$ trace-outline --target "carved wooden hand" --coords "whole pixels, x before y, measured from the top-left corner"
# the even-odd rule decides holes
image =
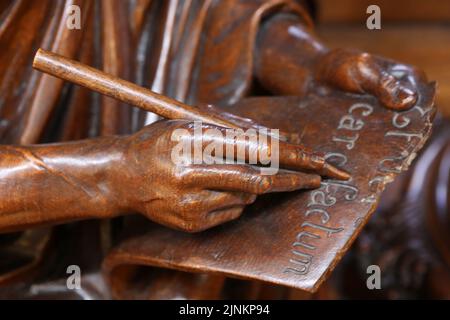
[[[421,81],[425,81],[425,75],[414,67],[399,63],[380,57],[374,56],[370,54],[354,50],[342,49],[337,49],[331,51],[319,59],[316,78],[321,82],[332,85],[345,91],[357,93],[368,93],[378,98],[383,105],[391,109],[398,110],[406,110],[413,106],[417,100],[417,92],[413,85]]]
[[[211,141],[222,143],[224,150],[230,148],[236,151],[239,145],[246,150],[245,155],[261,146],[254,141],[229,139],[225,134],[226,128],[204,123],[201,136],[193,135],[193,122],[180,120],[157,122],[130,136],[99,138],[66,143],[30,146],[0,146],[0,174],[3,186],[0,190],[0,232],[8,232],[45,224],[61,223],[73,220],[91,218],[108,218],[130,212],[141,212],[152,220],[184,231],[199,231],[239,217],[245,206],[255,200],[256,195],[267,193],[319,187],[321,179],[318,174],[327,168],[320,159],[296,145],[286,144],[287,148],[280,150],[280,166],[287,168],[305,169],[312,173],[281,170],[275,175],[262,175],[258,169],[247,164],[194,164],[190,152],[184,163],[175,163],[171,157],[176,143],[172,137],[175,129],[185,129],[185,135],[180,139],[190,139],[193,145],[200,139],[202,152]],[[206,129],[214,128],[224,133],[221,137],[213,136]]]
[[[329,49],[320,39],[316,37],[313,31],[292,15],[284,15],[280,14],[266,21],[259,35],[257,55],[255,69],[258,80],[266,89],[278,95],[286,95],[303,96],[320,86],[329,86],[333,89],[338,89],[351,93],[370,94],[376,97],[385,107],[396,110],[405,110],[413,106],[417,99],[417,84],[421,81],[426,82],[426,78],[423,72],[414,67],[356,50],[348,49]]]
[[[256,167],[246,164],[194,164],[192,154],[184,155],[183,163],[175,164],[171,156],[179,140],[191,141],[193,147],[198,140],[203,151],[213,141],[222,144],[224,149],[229,148],[236,150],[240,143],[247,151],[259,147],[251,141],[236,141],[223,136],[213,135],[209,128],[223,131],[227,129],[206,124],[202,126],[202,136],[195,135],[193,122],[178,120],[171,121],[161,121],[146,127],[137,133],[123,139],[123,157],[119,168],[112,168],[120,194],[119,198],[126,200],[121,205],[129,210],[141,212],[152,220],[174,228],[192,232],[203,230],[239,217],[246,205],[253,203],[257,195],[273,192],[293,191],[293,190],[320,187],[320,175],[283,170],[274,175],[263,175]],[[174,142],[173,135],[176,129],[180,133]]]

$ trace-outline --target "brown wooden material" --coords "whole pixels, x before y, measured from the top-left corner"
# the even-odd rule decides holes
[[[110,298],[112,292],[115,298],[241,298],[276,297],[306,298],[310,295],[277,285],[262,284],[260,280],[314,291],[348,249],[375,207],[383,185],[406,167],[428,136],[433,113],[434,88],[418,68],[351,48],[356,44],[334,39],[335,50],[315,35],[306,0],[190,0],[0,1],[0,233],[0,298]],[[282,170],[276,175],[263,178],[255,168],[245,165],[175,165],[169,157],[174,145],[170,138],[174,129],[193,129],[189,121],[178,118],[198,119],[228,127],[257,128],[264,126],[281,129]],[[396,43],[429,59],[429,46],[437,50],[436,62],[447,60],[447,52],[422,40],[423,34],[408,29],[406,35],[379,42],[367,51],[377,53],[380,46]],[[433,246],[447,258],[444,206],[439,206],[427,220],[431,227],[421,236],[435,239]],[[55,74],[123,100],[117,100],[32,69],[33,58],[38,47],[60,56],[44,53],[43,67],[61,67]],[[76,263],[81,266],[83,291],[68,291],[66,266]],[[67,28],[66,7],[74,4],[81,8],[81,30]],[[448,190],[447,181],[436,178],[436,167],[420,167],[432,172],[428,190]],[[448,265],[441,263],[429,282],[448,279]],[[322,286],[326,292],[317,297],[336,297],[333,286]],[[153,122],[157,117],[146,109],[177,119]],[[421,67],[420,60],[407,60],[413,53],[395,58]],[[348,177],[341,169],[351,172],[350,180],[328,180],[324,176]],[[106,288],[100,269],[101,262],[112,289]],[[384,34],[384,30],[363,37],[369,42]],[[441,292],[446,288],[432,285],[433,290]],[[419,210],[410,221],[419,221]],[[256,281],[231,279],[228,275]],[[444,156],[439,170],[446,169]],[[59,225],[51,228],[36,228],[45,225]],[[204,230],[201,234],[182,233]],[[216,127],[207,123],[203,129]]]
[[[321,23],[330,23],[335,25],[341,23],[349,23],[361,25],[365,28],[366,19],[370,15],[365,12],[370,5],[376,5],[380,7],[383,25],[383,33],[387,23],[402,23],[411,25],[421,23],[423,27],[428,23],[444,23],[450,21],[450,3],[439,0],[430,0],[426,1],[416,0],[378,0],[374,1],[368,0],[343,0],[339,1],[327,0],[316,0],[318,15],[318,21]]]
[[[434,99],[434,84],[420,83],[419,88],[419,100],[415,107],[406,112],[400,113],[382,108],[373,96],[357,97],[331,91],[321,91],[308,95],[305,99],[291,98],[251,98],[232,108],[233,112],[256,119],[264,125],[279,126],[295,131],[300,128],[304,143],[308,146],[314,146],[326,154],[328,159],[338,166],[352,170],[352,177],[349,181],[323,180],[320,189],[284,195],[280,198],[270,196],[260,199],[246,210],[242,218],[232,223],[198,234],[185,234],[154,225],[147,226],[147,233],[129,238],[109,255],[104,266],[113,289],[123,285],[124,278],[116,276],[116,268],[133,265],[173,268],[186,271],[219,273],[234,277],[261,280],[314,292],[327,277],[355,239],[377,206],[381,193],[387,184],[408,167],[430,134],[431,121],[435,114]],[[285,108],[283,114],[273,112],[281,105]]]
[[[215,119],[213,115],[205,115],[197,109],[165,96],[156,93],[149,90],[96,69],[56,54],[40,49],[37,52],[33,61],[33,67],[38,70],[85,87],[122,101],[139,107],[146,111],[156,113],[161,116],[168,119],[183,119],[201,121],[227,127],[238,127],[234,124],[222,119]]]

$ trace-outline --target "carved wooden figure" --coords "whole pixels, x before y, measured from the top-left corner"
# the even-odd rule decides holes
[[[315,36],[307,2],[288,0],[121,1],[44,0],[37,3],[29,1],[2,1],[0,27],[0,59],[0,208],[1,254],[8,257],[0,275],[0,285],[12,287],[8,296],[27,296],[27,284],[38,281],[48,284],[54,293],[63,270],[50,262],[66,263],[56,242],[69,244],[65,251],[73,249],[71,259],[88,271],[89,295],[102,298],[150,298],[197,297],[208,298],[233,297],[230,281],[222,275],[188,274],[174,271],[137,267],[152,266],[199,272],[212,271],[235,277],[263,280],[312,291],[316,290],[353,241],[373,211],[385,183],[407,167],[430,134],[435,88],[417,68],[347,48],[331,50]],[[240,164],[178,166],[171,161],[172,133],[181,128],[193,131],[192,120],[203,120],[203,128],[280,128],[280,172],[266,177],[252,166]],[[69,5],[78,5],[82,11],[82,29],[67,29],[64,10]],[[193,235],[142,221],[132,213],[139,213],[157,223],[182,231],[207,231]],[[316,246],[303,241],[303,236],[315,240],[336,234],[338,239]],[[311,257],[313,249],[317,251],[309,273],[297,261]],[[89,221],[49,228],[54,225],[92,218],[111,219],[107,222]],[[62,79],[31,70],[36,49],[43,48],[36,57],[35,66]],[[306,220],[297,216],[301,210],[320,220]],[[81,243],[90,243],[91,253],[77,251]],[[139,291],[133,285],[138,277],[147,286]],[[101,266],[111,288],[107,290],[100,276]],[[257,196],[301,189],[316,189],[311,191]],[[327,209],[338,201],[332,221]],[[223,139],[226,146],[237,149],[236,142]],[[249,150],[260,147],[247,141],[244,146]],[[317,228],[322,234],[296,228]],[[172,258],[166,261],[165,250],[172,252]],[[62,78],[90,88],[71,85]],[[252,260],[251,268],[241,261]],[[268,244],[263,251],[257,243]],[[206,142],[215,139],[204,134]],[[245,256],[255,252],[256,258]],[[304,251],[294,251],[300,245]]]

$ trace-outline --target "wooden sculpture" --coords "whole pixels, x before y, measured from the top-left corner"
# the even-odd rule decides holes
[[[315,36],[305,2],[285,0],[125,1],[42,0],[38,4],[26,1],[6,2],[0,28],[0,56],[0,184],[0,233],[26,232],[6,235],[0,243],[10,255],[0,279],[0,285],[49,281],[49,274],[62,273],[49,265],[49,261],[58,261],[60,250],[51,244],[62,239],[74,245],[68,234],[80,234],[80,241],[87,241],[99,252],[95,258],[86,253],[78,260],[91,273],[99,275],[101,263],[114,297],[137,298],[186,296],[218,299],[226,285],[225,275],[266,281],[312,291],[316,290],[353,241],[375,208],[384,185],[407,167],[429,136],[434,112],[434,85],[416,68],[366,53],[348,49],[329,49]],[[176,128],[192,129],[191,120],[203,120],[205,127],[278,128],[283,132],[279,141],[281,170],[276,175],[262,176],[248,165],[236,164],[179,168],[170,161],[170,136]],[[64,12],[67,5],[78,5],[83,12],[82,29],[67,30]],[[108,225],[79,224],[57,227],[54,232],[36,228],[91,218],[116,218]],[[193,235],[141,221],[133,225],[134,216],[121,219],[116,217],[138,212],[160,224],[184,231],[207,231]],[[175,268],[184,271],[221,273],[217,275],[184,276],[177,272],[140,269],[137,265]],[[32,70],[33,55],[41,47],[34,64],[36,68],[108,95],[102,95]],[[135,290],[130,285],[138,275],[149,280],[151,292]],[[301,189],[315,190],[263,197],[247,210],[259,195]],[[317,245],[303,241],[302,235],[311,239],[326,239]],[[172,289],[169,277],[182,279]],[[205,287],[211,288],[211,296],[202,296]],[[174,120],[157,120],[155,113]],[[316,228],[321,234],[314,233],[303,228]],[[332,215],[325,208],[336,205]],[[96,296],[110,297],[107,291]],[[301,218],[299,212],[311,212]],[[102,262],[102,254],[110,252]]]

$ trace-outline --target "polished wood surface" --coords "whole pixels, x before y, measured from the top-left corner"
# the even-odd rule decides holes
[[[369,5],[376,5],[380,7],[382,15],[382,21],[389,23],[396,23],[413,24],[419,22],[435,23],[438,22],[450,22],[450,4],[448,1],[436,0],[429,0],[425,1],[419,0],[344,0],[337,1],[329,0],[317,0],[315,3],[317,7],[318,22],[321,24],[331,23],[336,24],[357,23],[365,26],[367,16],[366,11]]]
[[[431,124],[435,111],[433,103],[434,84],[422,83],[419,87],[420,98],[417,106],[404,113],[384,110],[372,97],[367,96],[358,98],[333,91],[313,93],[304,98],[249,98],[230,108],[236,113],[259,120],[264,125],[280,126],[293,130],[301,127],[303,141],[308,146],[316,145],[335,164],[346,169],[352,168],[352,179],[342,182],[325,178],[318,189],[276,197],[265,197],[251,205],[240,219],[232,223],[200,234],[189,235],[148,224],[145,234],[131,237],[113,250],[107,258],[104,267],[114,288],[124,286],[115,281],[123,281],[115,272],[123,266],[135,265],[181,269],[185,271],[221,273],[234,277],[256,279],[315,292],[348,249],[375,209],[385,185],[406,169],[431,132]],[[274,113],[280,105],[284,106],[285,114]],[[329,110],[329,104],[333,104],[333,109]],[[316,114],[327,114],[323,118]],[[380,122],[384,129],[379,131]],[[116,297],[121,293],[113,292]]]
[[[167,119],[181,119],[198,121],[223,127],[238,129],[256,128],[263,128],[255,124],[250,119],[233,116],[227,119],[227,113],[212,113],[217,109],[213,106],[209,106],[204,110],[187,105],[173,99],[168,98],[136,85],[77,62],[40,49],[36,54],[32,64],[34,68],[47,73],[83,86],[127,103],[137,106],[146,111],[155,113]],[[289,169],[308,170],[329,177],[345,180],[350,178],[349,174],[329,164],[320,156],[307,151],[302,145],[297,146],[283,141],[277,141],[279,148],[279,160],[281,166]],[[249,161],[245,158],[236,160]],[[253,145],[246,148],[252,149]],[[249,152],[244,153],[248,156]]]
[[[401,24],[384,23],[382,32],[376,32],[367,30],[363,24],[319,25],[317,31],[320,35],[332,47],[350,46],[360,48],[365,51],[384,56],[388,56],[392,58],[418,67],[425,71],[430,79],[435,79],[438,83],[438,94],[436,98],[437,107],[445,116],[450,116],[450,59],[448,53],[450,50],[450,26],[442,23],[435,23],[421,24],[417,23]],[[416,38],[421,40],[420,45],[415,41],[404,41],[410,38]]]
[[[8,50],[0,50],[0,184],[0,255],[8,258],[0,260],[0,297],[137,298],[308,298],[312,296],[289,288],[317,291],[316,297],[340,297],[343,287],[325,280],[348,250],[377,206],[403,221],[403,211],[380,199],[383,186],[403,173],[429,136],[434,113],[435,75],[444,75],[445,44],[439,45],[439,30],[427,39],[417,40],[422,31],[382,32],[368,34],[324,26],[317,36],[308,1],[285,0],[125,1],[1,1],[0,45]],[[215,119],[230,126],[281,129],[280,151],[287,152],[280,171],[274,176],[262,176],[252,167],[241,164],[181,166],[171,162],[171,133],[178,129],[191,130],[192,112],[207,122]],[[433,180],[427,181],[427,198],[417,198],[421,205],[430,202],[429,210],[412,210],[412,221],[426,221],[429,228],[422,230],[419,237],[433,239],[426,244],[440,254],[416,264],[426,280],[418,281],[436,295],[445,295],[445,286],[435,284],[446,275],[446,229],[439,226],[447,219],[441,203],[433,203],[435,186],[447,185],[433,173],[446,169],[445,143],[433,144],[441,156],[434,166],[420,165],[410,174],[429,172]],[[367,252],[363,242],[352,270],[341,264],[344,273],[362,268],[367,258],[386,262],[386,256],[376,254],[378,244],[394,257],[417,257],[404,253],[416,239],[402,235],[400,242],[378,237],[385,230],[375,224],[375,232],[368,234],[374,250]],[[58,62],[68,80],[89,86],[84,88],[32,69],[33,57],[39,48],[59,55],[43,62]],[[83,292],[68,292],[64,286],[67,264],[78,263],[83,270]],[[82,29],[70,31],[65,24],[64,7],[74,4],[82,7]],[[350,172],[349,180],[328,179],[335,167]],[[411,275],[401,262],[402,269],[391,271],[403,281]],[[400,191],[394,188],[387,193],[396,199],[407,204]],[[431,60],[437,73],[429,74],[423,62]],[[34,283],[42,284],[40,292],[31,290]],[[319,22],[325,13],[319,1]],[[89,90],[115,95],[119,100]],[[408,283],[391,285],[394,291]],[[432,264],[438,267],[424,269],[419,266]],[[178,120],[162,120],[157,114]],[[408,224],[408,232],[419,230]],[[390,234],[403,234],[394,228]],[[99,221],[74,221],[95,218]]]

